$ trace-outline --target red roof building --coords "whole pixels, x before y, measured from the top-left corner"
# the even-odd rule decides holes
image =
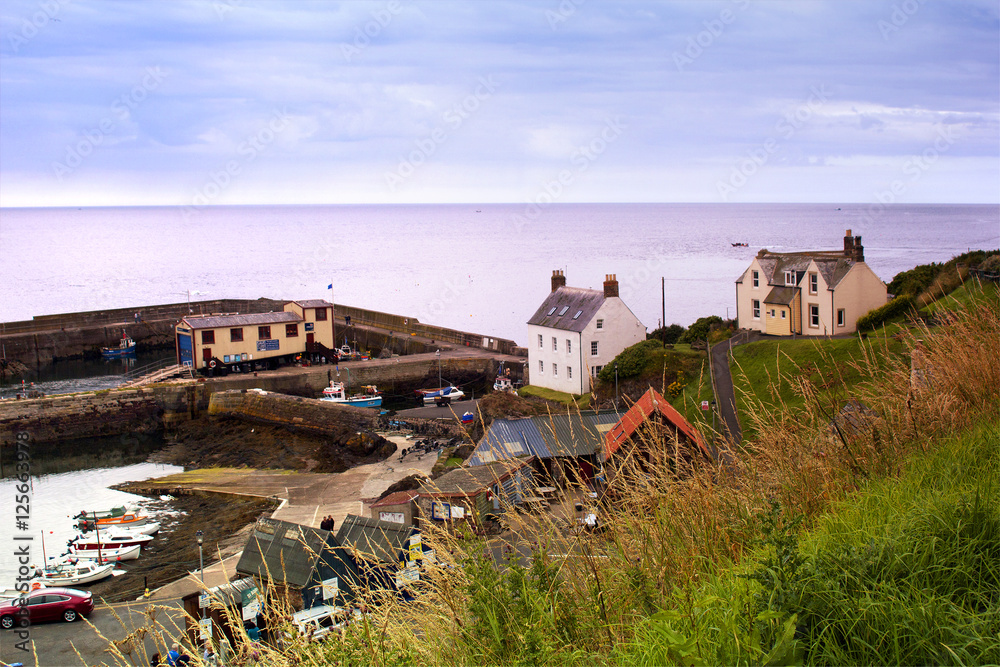
[[[650,388],[625,414],[617,424],[605,434],[604,456],[607,461],[622,445],[630,440],[637,430],[655,414],[659,415],[662,419],[661,423],[669,426],[679,441],[694,444],[709,461],[713,459],[702,435],[658,392]]]

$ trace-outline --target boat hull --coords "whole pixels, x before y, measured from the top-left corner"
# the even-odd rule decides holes
[[[141,547],[138,545],[121,549],[85,550],[78,550],[71,548],[69,553],[66,557],[71,559],[86,560],[93,560],[105,563],[120,561],[134,560],[138,558],[141,552]]]
[[[72,574],[76,568],[63,569],[58,566],[53,569],[43,571],[42,576],[36,577],[34,581],[43,583],[47,586],[56,587],[90,584],[110,577],[114,568],[113,564],[96,564],[92,567],[85,567],[88,571],[83,574]]]

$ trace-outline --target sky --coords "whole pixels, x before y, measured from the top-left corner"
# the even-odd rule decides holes
[[[1000,6],[996,0],[749,0],[644,2],[588,0],[351,2],[238,0],[5,0],[0,6],[0,207],[61,206],[506,202],[735,202],[998,203],[1000,196]]]

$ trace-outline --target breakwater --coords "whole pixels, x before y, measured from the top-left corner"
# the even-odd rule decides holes
[[[292,367],[254,374],[231,375],[227,377],[177,381],[131,389],[120,389],[32,399],[0,401],[0,446],[13,445],[18,432],[28,433],[32,441],[41,442],[132,433],[152,432],[207,413],[214,393],[258,389],[273,393],[312,397],[318,397],[331,380],[345,381],[351,387],[373,383],[387,390],[417,386],[431,378],[436,380],[439,368],[445,377],[465,375],[494,376],[504,356],[482,351],[460,349],[442,352],[440,362],[435,354],[425,354],[344,364],[337,366]]]
[[[254,300],[222,299],[39,316],[26,320],[0,324],[0,340],[4,359],[35,368],[65,359],[99,355],[100,347],[115,347],[125,329],[141,349],[161,349],[174,347],[174,325],[187,314],[279,312],[287,301],[262,298]],[[514,341],[422,323],[415,317],[387,313],[338,303],[334,308],[338,341],[347,340],[377,351],[387,347],[400,354],[409,354],[428,350],[443,343],[507,354],[527,356]],[[348,316],[352,326],[346,326]]]

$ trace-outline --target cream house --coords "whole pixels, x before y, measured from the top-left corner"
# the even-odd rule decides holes
[[[846,230],[843,251],[812,251],[777,253],[762,249],[736,283],[738,327],[778,336],[801,335],[823,336],[855,332],[857,319],[872,309],[885,304],[887,300],[887,287],[865,262],[861,237],[852,235],[851,230]]]
[[[591,378],[626,348],[645,339],[646,329],[619,296],[619,285],[615,275],[607,275],[602,290],[567,287],[565,276],[561,270],[555,270],[551,279],[551,291],[533,316],[528,320],[529,384],[577,395],[590,391]]]

